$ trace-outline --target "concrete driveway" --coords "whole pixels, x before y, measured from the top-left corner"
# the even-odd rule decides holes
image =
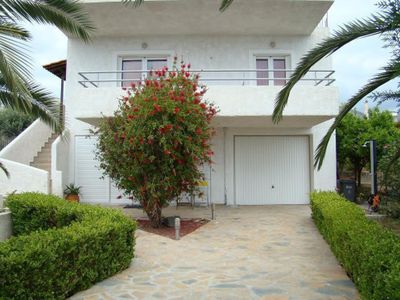
[[[136,256],[129,269],[109,279],[97,284],[88,290],[75,295],[70,299],[294,299],[359,299],[358,294],[353,284],[335,258],[312,222],[308,206],[254,206],[241,208],[217,207],[217,219],[178,241],[137,230]],[[205,208],[167,208],[165,215],[179,215],[187,217],[209,217],[209,210]],[[134,216],[142,215],[141,211],[131,209],[126,212]]]

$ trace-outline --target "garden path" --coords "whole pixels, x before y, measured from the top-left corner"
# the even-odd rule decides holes
[[[278,206],[257,206],[235,208],[222,206],[217,208],[217,220],[209,223],[178,241],[138,230],[135,257],[130,267],[121,273],[95,285],[91,288],[72,296],[73,300],[112,299],[281,299],[291,300],[300,299],[358,299],[359,297],[355,287],[335,258],[313,223],[309,206]],[[180,215],[184,217],[210,217],[210,211],[205,208],[169,208],[165,210],[165,215]],[[140,210],[130,209],[125,212],[135,217],[144,215]]]

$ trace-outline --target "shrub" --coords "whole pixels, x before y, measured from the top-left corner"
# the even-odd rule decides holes
[[[202,100],[207,88],[198,85],[199,77],[189,71],[190,66],[183,64],[177,69],[175,57],[175,66],[171,72],[166,68],[151,73],[149,78],[137,87],[133,82],[132,88],[127,91],[128,95],[121,100],[118,109],[114,114],[113,118],[103,118],[98,130],[99,138],[97,157],[106,176],[110,176],[118,187],[140,202],[154,227],[160,227],[162,208],[183,193],[193,194],[197,192],[197,182],[202,180],[203,176],[198,167],[202,165],[211,163],[212,154],[210,141],[213,131],[210,124],[213,117],[217,112],[213,105]]]
[[[346,200],[337,194],[332,192],[312,193],[311,200],[312,215],[317,227],[330,245],[331,249],[343,266],[356,285],[363,299],[400,299],[400,240],[394,233],[384,228],[377,223],[366,218],[363,210],[356,205]]]
[[[9,196],[6,202],[12,213],[13,229],[14,236],[0,244],[0,298],[25,299],[63,299],[81,290],[89,288],[93,284],[127,268],[133,257],[135,223],[124,216],[122,212],[116,210],[80,204],[70,203],[58,197],[34,193],[26,193]]]
[[[35,119],[35,118],[27,114],[19,112],[14,109],[10,108],[0,108],[0,137],[7,139],[12,138],[17,136],[31,124]]]

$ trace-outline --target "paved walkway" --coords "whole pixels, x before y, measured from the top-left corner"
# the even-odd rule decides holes
[[[178,241],[137,230],[137,238],[136,255],[129,269],[86,290],[73,296],[72,299],[238,299],[359,299],[358,295],[354,286],[338,263],[314,225],[310,217],[310,209],[306,206],[270,206],[234,208],[217,207],[217,221],[211,222]],[[182,216],[209,216],[209,211],[204,208],[179,208],[178,214]],[[165,215],[177,215],[176,208],[170,208],[165,211]],[[141,215],[141,211],[131,209],[126,212],[132,215]]]

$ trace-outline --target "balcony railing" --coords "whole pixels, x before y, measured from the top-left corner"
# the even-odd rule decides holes
[[[203,69],[201,70],[191,70],[191,72],[200,75],[200,82],[208,86],[213,85],[270,86],[284,86],[295,70],[284,69],[280,70],[276,69],[272,70],[266,69],[214,69]],[[133,82],[137,84],[145,80],[151,71],[149,70],[124,70],[122,71],[95,71],[79,72],[80,79],[79,84],[86,88],[113,87],[128,87]],[[311,70],[300,80],[302,85],[325,86],[330,86],[335,80],[332,76],[335,72],[331,70]]]

